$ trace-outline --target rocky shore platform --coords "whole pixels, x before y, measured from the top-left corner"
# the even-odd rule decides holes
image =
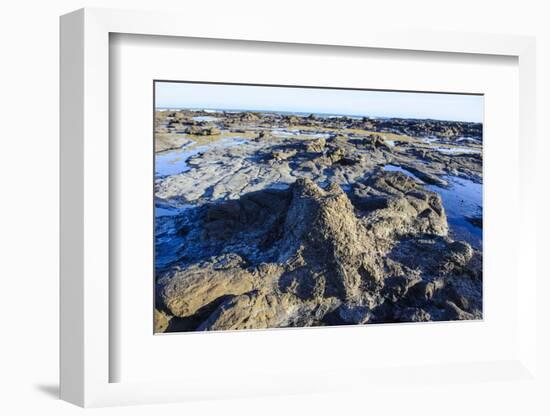
[[[157,111],[155,121],[155,240],[155,332],[168,332],[248,329],[482,319],[482,124],[428,120],[388,119],[271,113],[177,110]]]

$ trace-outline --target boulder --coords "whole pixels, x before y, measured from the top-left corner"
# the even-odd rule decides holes
[[[190,126],[184,131],[188,134],[202,136],[206,136],[217,135],[221,134],[221,132],[218,128],[211,126]]]
[[[185,317],[195,314],[198,310],[227,295],[238,295],[251,291],[258,283],[256,277],[243,268],[243,261],[238,255],[225,255],[207,262],[174,272],[169,278],[165,279],[160,295],[164,304],[173,315],[179,317]]]
[[[245,112],[247,113],[243,113],[240,117],[240,120],[244,122],[251,122],[258,121],[259,119],[258,115],[254,113],[250,112]]]
[[[345,148],[339,146],[334,148],[326,155],[332,164],[337,163],[344,159],[345,157]]]
[[[257,291],[252,291],[230,299],[218,307],[198,328],[198,330],[209,330],[256,329],[269,328],[283,326],[289,326],[291,318],[300,303],[293,301],[291,296],[280,296]]]
[[[306,150],[307,152],[316,153],[321,153],[325,150],[326,140],[325,138],[321,138],[317,139],[311,140],[306,144]]]

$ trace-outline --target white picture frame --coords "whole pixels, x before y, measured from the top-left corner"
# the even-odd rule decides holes
[[[190,400],[204,398],[225,398],[272,394],[326,392],[390,382],[399,377],[404,383],[445,382],[441,374],[447,372],[464,382],[480,383],[485,380],[500,380],[537,383],[536,270],[535,246],[536,218],[528,208],[535,203],[532,177],[535,165],[535,40],[529,37],[463,33],[439,33],[352,28],[330,34],[314,25],[307,29],[288,27],[282,32],[277,26],[241,26],[238,32],[231,22],[206,28],[199,19],[185,19],[178,14],[96,9],[82,9],[61,17],[61,371],[61,399],[86,407]],[[208,380],[184,379],[176,382],[110,383],[109,367],[113,357],[109,347],[110,272],[109,243],[110,211],[109,200],[110,167],[109,148],[109,36],[113,33],[265,42],[342,47],[375,48],[465,54],[501,55],[517,58],[519,63],[520,213],[518,241],[518,271],[522,270],[522,283],[517,292],[519,331],[517,354],[508,360],[474,362],[465,364],[442,363],[436,366],[419,364],[415,369],[383,368],[368,371],[343,369],[331,371],[330,381],[319,382],[318,374],[296,373],[290,378],[282,374],[240,384],[212,386]]]

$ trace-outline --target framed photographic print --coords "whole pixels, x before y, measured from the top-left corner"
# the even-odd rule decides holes
[[[482,319],[482,246],[483,96],[477,95],[272,86],[155,81],[155,332],[250,329]]]
[[[418,385],[460,383],[496,396],[495,383],[536,385],[534,353],[536,347],[534,234],[536,218],[525,214],[531,197],[529,175],[534,167],[534,40],[516,36],[386,31],[372,28],[327,35],[321,28],[307,32],[242,26],[247,35],[233,33],[231,24],[210,29],[172,14],[86,9],[61,17],[61,397],[80,406],[91,406],[342,391],[371,391],[384,396],[388,382],[403,391]],[[440,401],[452,396],[451,388],[442,388]]]

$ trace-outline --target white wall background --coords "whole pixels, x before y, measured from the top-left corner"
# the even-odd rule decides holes
[[[407,27],[428,27],[441,30],[537,35],[538,39],[538,94],[539,166],[545,165],[545,154],[550,151],[545,126],[550,109],[550,32],[545,1],[526,0],[506,1],[464,0],[460,1],[396,0],[376,1],[313,1],[281,0],[269,2],[236,0],[226,1],[93,0],[83,1],[55,0],[20,0],[16,2],[3,2],[0,11],[0,100],[1,134],[0,161],[2,192],[0,208],[0,259],[2,340],[0,344],[0,413],[7,415],[30,414],[77,414],[83,410],[57,400],[58,366],[58,170],[58,16],[83,6],[185,11],[190,19],[203,17],[208,24],[215,24],[215,19],[230,19],[235,16],[280,22],[282,31],[288,25],[304,25],[303,20],[326,26],[327,31],[337,31],[339,26],[379,24],[387,21]],[[437,403],[437,385],[432,392],[412,391],[402,397],[383,396],[371,397],[367,392],[361,397],[341,393],[328,396],[291,397],[197,403],[93,410],[100,415],[149,414],[155,412],[179,414],[274,414],[391,414],[405,411],[409,414],[483,414],[548,414],[550,405],[536,407],[538,391],[517,391],[517,387],[502,383],[481,391],[462,385],[456,385],[457,397],[452,403]],[[543,303],[550,284],[544,281],[540,288],[541,337],[545,341],[539,358],[548,375],[549,329],[548,312]],[[547,173],[545,179],[539,178],[538,185],[543,192],[537,208],[540,216],[547,213],[549,182]],[[548,221],[544,219],[539,228],[540,267],[547,252]],[[423,403],[420,408],[407,403]]]

